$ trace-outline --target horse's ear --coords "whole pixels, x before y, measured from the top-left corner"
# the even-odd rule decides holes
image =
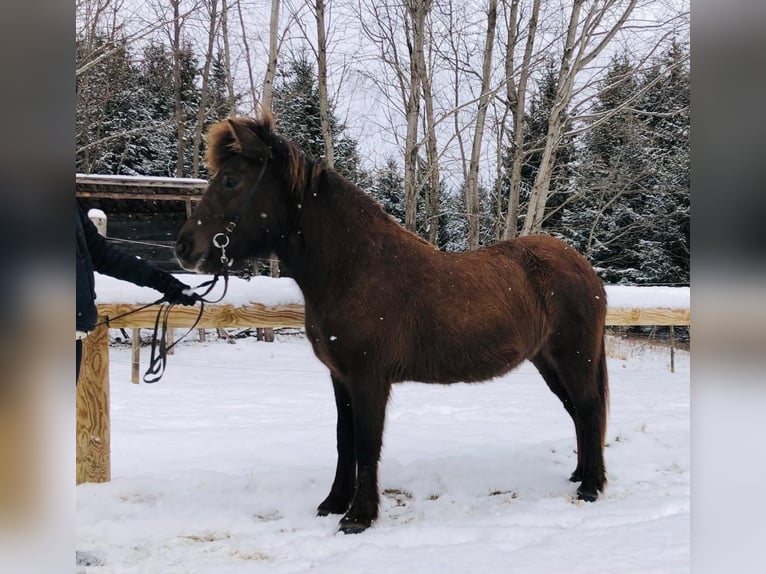
[[[270,152],[264,141],[255,130],[256,125],[250,120],[242,118],[229,118],[227,121],[233,140],[230,147],[236,152],[248,157],[259,159],[270,156]]]

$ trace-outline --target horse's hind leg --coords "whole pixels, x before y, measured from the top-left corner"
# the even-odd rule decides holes
[[[573,403],[566,388],[560,379],[555,367],[555,363],[542,352],[530,360],[535,366],[552,392],[560,399],[565,409],[572,419],[575,427],[577,444],[577,464],[575,469],[570,476],[570,481],[579,483],[582,479],[582,454],[583,450],[582,439],[582,432],[575,412]]]
[[[577,491],[579,500],[594,501],[607,482],[603,457],[603,450],[607,411],[608,391],[602,343],[596,343],[591,347],[580,339],[573,339],[569,345],[558,345],[547,353],[555,365],[555,370],[572,403],[573,416],[578,434],[578,467],[575,472],[580,471],[581,484]]]
[[[332,377],[337,413],[337,421],[336,432],[338,457],[335,477],[329,495],[318,507],[317,512],[319,516],[325,516],[329,514],[342,514],[347,511],[354,496],[354,486],[356,475],[356,460],[354,450],[354,427],[351,397],[347,388],[334,376]]]

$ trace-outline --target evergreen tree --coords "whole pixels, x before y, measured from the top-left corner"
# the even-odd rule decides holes
[[[445,251],[456,252],[468,251],[469,247],[468,242],[468,224],[466,213],[465,195],[462,186],[457,190],[453,190],[442,195],[442,217],[439,228],[439,248]]]
[[[651,74],[639,75],[627,56],[615,58],[599,93],[596,114],[606,114],[644,90],[644,97],[595,126],[587,133],[578,186],[578,197],[562,210],[563,236],[586,254],[608,282],[637,284],[658,283],[683,283],[688,281],[688,193],[689,189],[688,152],[688,71],[676,70],[676,78],[667,72],[669,67],[682,61],[683,53],[667,53]]]
[[[192,143],[194,135],[194,129],[197,122],[197,113],[201,100],[201,94],[197,79],[200,74],[200,69],[198,59],[190,42],[185,40],[180,53],[181,77],[181,113],[184,125],[184,138],[189,144],[184,147],[184,176],[190,176],[193,171],[193,149]],[[202,170],[199,177],[206,177],[206,173]]]
[[[674,41],[652,70],[641,78],[642,86],[652,86],[646,93],[641,103],[641,109],[646,113],[642,118],[646,129],[644,133],[644,147],[649,159],[649,185],[651,192],[647,199],[648,209],[660,224],[654,226],[653,233],[660,248],[657,253],[645,253],[646,268],[651,269],[650,280],[654,282],[689,283],[690,192],[690,74],[686,63],[688,54],[683,47]]]
[[[100,50],[112,52],[110,57],[102,59],[76,79],[77,94],[76,123],[76,170],[87,173],[122,174],[133,174],[141,160],[142,147],[136,136],[142,126],[149,124],[149,113],[143,104],[143,94],[140,88],[140,76],[124,38],[114,41],[99,36],[94,42]],[[79,39],[76,46],[77,58],[85,58],[86,39]],[[83,60],[78,60],[77,66],[84,64]]]
[[[645,158],[641,149],[639,134],[641,126],[633,109],[629,108],[619,112],[588,131],[585,140],[585,149],[579,185],[580,196],[568,206],[563,217],[565,228],[561,233],[590,258],[607,281],[634,283],[640,273],[641,251],[647,246],[640,241],[643,216]],[[614,58],[602,85],[594,111],[596,116],[610,113],[636,94],[638,87],[633,64],[626,55]]]
[[[226,67],[223,54],[219,52],[216,57],[212,60],[210,73],[208,107],[206,115],[206,127],[214,123],[232,115],[236,115],[237,104],[240,97],[235,94],[233,103],[231,102],[228,93],[228,81],[229,73]]]
[[[77,80],[77,144],[76,169],[88,173],[169,176],[175,175],[177,131],[174,123],[176,114],[173,89],[173,58],[171,50],[162,43],[151,43],[144,47],[140,63],[129,50],[125,40],[114,42],[102,38],[95,41],[111,54],[93,66]],[[200,92],[197,83],[199,72],[197,61],[190,44],[186,43],[181,53],[181,84],[182,115],[185,127],[185,138],[191,139],[200,101]],[[84,57],[85,39],[79,39],[77,46],[77,57]],[[192,149],[187,147],[185,163],[190,173],[192,163]],[[217,119],[212,112],[209,116],[211,122]]]
[[[386,212],[402,225],[404,224],[405,215],[404,196],[404,180],[393,157],[386,158],[386,166],[372,177],[369,192],[372,197],[378,201]]]
[[[172,52],[166,45],[159,43],[151,43],[144,48],[141,69],[141,77],[147,105],[153,122],[153,128],[145,134],[146,143],[146,151],[140,173],[144,175],[166,176],[170,177],[175,175],[177,132],[173,123],[175,111],[173,84],[173,63]]]

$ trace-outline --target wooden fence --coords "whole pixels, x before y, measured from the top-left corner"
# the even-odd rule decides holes
[[[77,412],[76,483],[110,481],[111,472],[110,453],[109,345],[107,325],[100,325],[84,340],[83,359],[77,393]],[[238,307],[218,304],[207,306],[197,326],[203,328],[304,327],[304,308],[300,303],[270,307],[256,304]],[[607,314],[607,324],[617,326],[677,326],[690,324],[690,309],[609,308]],[[151,307],[109,322],[109,328],[153,328],[158,308]],[[168,318],[168,326],[176,328],[190,328],[198,316],[198,309],[187,307],[174,307]],[[142,306],[123,304],[98,305],[100,321],[110,317],[115,317]]]

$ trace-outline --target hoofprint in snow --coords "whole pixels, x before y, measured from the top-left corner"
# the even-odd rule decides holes
[[[595,504],[576,501],[576,485],[566,480],[576,464],[574,428],[562,406],[528,362],[507,376],[483,384],[442,386],[407,383],[395,385],[388,408],[380,470],[381,510],[379,521],[362,535],[337,534],[338,516],[316,518],[314,510],[330,489],[335,467],[335,409],[329,376],[303,337],[288,337],[271,344],[243,338],[234,345],[214,340],[203,343],[190,340],[179,345],[162,380],[155,385],[130,384],[129,348],[111,349],[112,482],[77,487],[77,548],[102,558],[104,565],[84,568],[89,573],[204,574],[338,572],[453,574],[480,573],[677,573],[689,571],[690,495],[689,354],[676,353],[676,373],[670,373],[668,351],[624,348],[610,357],[611,409],[605,454],[610,485]]]

